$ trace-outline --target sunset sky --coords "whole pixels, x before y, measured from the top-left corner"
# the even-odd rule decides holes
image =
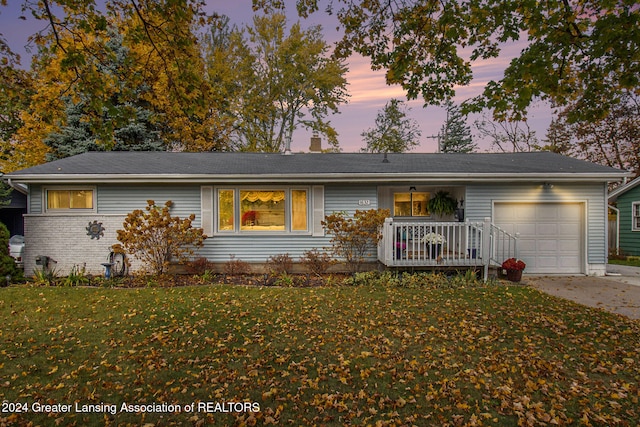
[[[340,107],[341,114],[332,115],[329,119],[338,132],[341,150],[345,152],[359,151],[365,145],[360,135],[363,131],[374,126],[376,115],[390,99],[397,98],[406,101],[405,94],[399,86],[387,86],[385,82],[384,71],[371,71],[368,59],[353,55],[347,62],[349,70],[346,76],[348,82],[349,102]],[[19,19],[21,0],[11,0],[9,6],[0,8],[0,31],[13,49],[23,56],[23,66],[28,67],[28,59],[23,47],[27,42],[28,36],[44,29],[46,24],[27,16],[25,20]],[[504,47],[500,58],[473,63],[474,81],[468,86],[458,88],[455,100],[456,104],[480,93],[489,80],[499,80],[510,59],[518,54],[524,45],[524,41]],[[438,133],[446,117],[444,108],[436,107],[423,108],[423,102],[419,99],[406,104],[411,108],[409,115],[419,124],[422,134],[420,146],[413,151],[420,152],[435,152],[437,148],[436,139],[428,137]],[[207,12],[228,15],[232,23],[240,26],[250,24],[253,16],[250,0],[208,0]],[[339,38],[334,18],[321,11],[301,23],[304,29],[312,25],[322,25],[326,41],[331,44]],[[529,122],[539,140],[543,139],[548,125],[551,119],[549,109],[544,106],[531,109]],[[309,146],[310,131],[300,129],[295,132],[291,151],[307,151]],[[477,139],[482,152],[491,148],[488,142]],[[290,24],[298,19],[292,6],[288,13]],[[480,116],[469,116],[468,123],[476,135],[472,122]],[[328,145],[323,140],[323,148]]]

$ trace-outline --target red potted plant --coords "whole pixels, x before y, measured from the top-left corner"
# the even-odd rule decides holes
[[[525,269],[526,265],[523,261],[515,258],[509,258],[502,263],[502,267],[506,272],[507,279],[513,282],[519,282],[522,277],[522,271]]]

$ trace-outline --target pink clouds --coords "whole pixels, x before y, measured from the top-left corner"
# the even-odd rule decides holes
[[[367,129],[374,126],[376,115],[390,99],[395,98],[406,101],[405,92],[398,86],[386,86],[384,70],[372,71],[368,59],[354,54],[348,60],[349,71],[346,76],[348,81],[349,102],[340,107],[341,113],[328,118],[339,134],[340,146],[344,152],[358,151],[364,146],[360,134]],[[526,36],[520,41],[503,46],[501,57],[472,63],[474,78],[470,85],[456,88],[455,102],[459,103],[480,94],[489,80],[500,80],[503,71],[513,57],[517,56],[526,45]],[[26,20],[20,20],[19,1],[12,1],[8,7],[0,7],[0,30],[13,47],[23,55],[23,66],[28,67],[23,47],[27,42],[27,37],[46,27],[46,22],[39,22],[28,16]],[[436,140],[428,137],[438,133],[446,118],[446,114],[443,108],[431,106],[424,108],[422,98],[406,103],[411,109],[409,115],[419,123],[422,133],[422,144],[414,151],[427,152],[435,152],[437,148]],[[242,26],[251,23],[253,14],[250,0],[235,2],[208,0],[207,12],[229,15],[232,24]],[[328,42],[333,44],[341,35],[336,29],[335,17],[330,16],[323,12],[321,6],[321,10],[302,22],[303,27],[322,25]],[[530,124],[536,131],[538,138],[542,139],[550,120],[550,112],[548,107],[542,105],[533,109],[530,119]],[[311,131],[300,129],[293,134],[292,151],[308,151]],[[291,23],[299,19],[291,6],[287,12]],[[489,149],[489,142],[479,141],[481,151]],[[470,126],[478,116],[471,116],[467,122]]]

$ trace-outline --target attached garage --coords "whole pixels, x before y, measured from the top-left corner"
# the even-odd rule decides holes
[[[584,214],[584,203],[494,203],[494,222],[501,228],[511,234],[519,234],[518,247],[519,257],[527,264],[526,273],[545,274],[580,274],[585,273]]]

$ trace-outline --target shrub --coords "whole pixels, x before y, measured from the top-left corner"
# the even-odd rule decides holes
[[[235,255],[230,255],[230,260],[226,262],[223,269],[224,274],[233,276],[240,275],[248,274],[251,270],[250,266],[248,263],[235,258]]]
[[[76,286],[85,285],[89,284],[89,279],[86,273],[86,266],[83,264],[82,266],[74,265],[69,273],[67,277],[62,280],[62,284],[65,286]]]
[[[325,251],[320,252],[318,249],[314,248],[305,252],[301,258],[299,259],[307,271],[310,273],[320,277],[325,274],[330,267],[337,262]]]
[[[211,272],[213,269],[211,265],[205,257],[199,257],[194,260],[187,263],[185,267],[187,272],[192,275],[202,275],[207,272]]]
[[[369,250],[374,249],[381,238],[380,230],[386,218],[390,216],[390,211],[386,209],[373,209],[365,211],[356,210],[353,218],[347,218],[345,212],[340,212],[334,213],[326,217],[322,224],[329,234],[333,235],[331,239],[333,254],[344,259],[352,272],[358,272]]]
[[[9,244],[10,234],[5,224],[0,222],[0,279],[4,284],[5,280],[5,276],[11,276],[12,280],[22,278],[22,272],[16,265],[14,258],[9,255]]]
[[[266,267],[269,274],[274,275],[286,275],[292,271],[293,265],[293,259],[287,254],[280,254],[269,257]]]
[[[148,200],[145,210],[135,210],[127,215],[123,224],[123,230],[117,230],[117,237],[127,252],[141,261],[151,273],[158,275],[165,273],[171,260],[181,263],[185,263],[194,252],[194,248],[203,246],[206,236],[201,228],[192,228],[192,222],[195,218],[194,214],[184,219],[170,216],[171,201],[167,201],[163,207],[156,206],[154,200]]]

